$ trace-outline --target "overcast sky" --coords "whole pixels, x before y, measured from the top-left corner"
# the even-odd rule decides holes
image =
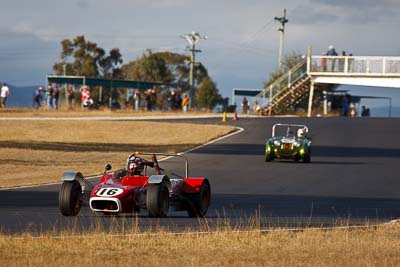
[[[125,63],[137,58],[149,47],[154,51],[170,51],[180,53],[187,53],[187,42],[178,35],[195,31],[208,36],[208,40],[201,40],[197,45],[203,52],[197,55],[197,59],[205,65],[223,95],[230,96],[232,87],[261,88],[269,73],[277,68],[279,40],[278,24],[274,22],[273,17],[282,15],[282,9],[286,8],[289,21],[286,28],[285,39],[285,53],[294,51],[305,54],[308,45],[312,45],[314,54],[320,55],[331,44],[335,46],[338,52],[344,50],[355,55],[400,55],[400,0],[304,0],[300,1],[288,0],[273,1],[265,0],[196,0],[71,0],[67,1],[55,0],[1,0],[0,47],[0,80],[19,86],[43,84],[47,73],[52,73],[52,64],[58,60],[61,49],[60,43],[62,39],[75,37],[82,34],[107,50],[116,47],[120,48]]]

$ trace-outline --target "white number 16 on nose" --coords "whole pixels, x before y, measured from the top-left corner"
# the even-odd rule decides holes
[[[116,196],[122,193],[123,191],[123,189],[119,188],[100,188],[96,193],[97,196]]]

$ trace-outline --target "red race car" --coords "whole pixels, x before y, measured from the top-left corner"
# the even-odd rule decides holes
[[[89,201],[89,205],[92,211],[99,212],[110,215],[122,213],[131,213],[135,212],[139,213],[142,209],[146,209],[150,217],[164,217],[168,215],[169,210],[178,211],[186,211],[190,217],[205,217],[210,203],[211,195],[211,190],[209,181],[205,178],[189,177],[189,166],[187,158],[183,155],[177,154],[153,153],[143,153],[135,152],[128,157],[126,169],[109,172],[112,168],[111,164],[107,164],[98,184],[94,185],[87,180],[94,177],[85,177],[79,172],[68,171],[63,174],[62,178],[63,183],[59,192],[59,206],[61,213],[65,216],[76,216],[82,207],[84,188],[88,186],[91,190]],[[185,159],[185,178],[174,173],[166,171],[159,166],[156,155],[178,157]],[[155,174],[151,175],[146,174],[148,167],[153,168]],[[138,156],[143,155],[151,156],[151,160],[146,160]],[[171,174],[170,178],[166,173]]]

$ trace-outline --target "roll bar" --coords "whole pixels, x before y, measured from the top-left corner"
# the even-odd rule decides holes
[[[291,127],[303,128],[306,132],[307,134],[308,132],[308,127],[306,125],[292,124],[285,124],[277,123],[279,124],[274,124],[272,128],[272,137],[275,137],[275,129],[277,126],[288,127],[287,130],[287,134],[286,132],[287,136],[290,128]]]
[[[183,154],[179,153],[180,154],[170,153],[164,153],[140,152],[137,151],[137,152],[132,153],[136,156],[143,155],[153,156],[151,155],[159,156],[176,157],[180,157],[184,159],[185,161],[185,178],[189,177],[189,165],[188,160]]]

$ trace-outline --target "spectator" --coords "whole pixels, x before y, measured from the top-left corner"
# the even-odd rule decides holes
[[[339,72],[345,72],[345,57],[347,56],[345,51],[342,51],[341,56],[341,58],[339,60]]]
[[[242,108],[242,113],[244,114],[248,114],[248,107],[249,109],[248,100],[245,98],[247,97],[244,97],[241,104]]]
[[[353,72],[353,60],[354,62],[353,54],[351,53],[347,56],[349,57],[348,60],[348,72]]]
[[[259,101],[254,101],[253,106],[253,113],[256,115],[261,115],[261,107],[258,102]]]
[[[326,53],[323,53],[322,55],[323,57],[321,59],[321,63],[322,71],[325,72],[326,72],[327,63],[326,62]]]
[[[92,101],[91,96],[90,89],[86,86],[84,86],[80,88],[81,96],[81,104],[83,109],[85,109],[90,108],[93,103],[93,99]]]
[[[34,106],[37,110],[38,109],[41,107],[42,100],[42,96],[41,93],[43,90],[43,88],[44,87],[40,86],[35,90],[33,98],[34,102]]]
[[[355,117],[357,115],[356,112],[356,110],[355,105],[352,101],[349,106],[350,114],[351,117]]]
[[[146,97],[147,111],[151,111],[152,110],[151,95],[151,89],[148,89],[146,93]]]
[[[57,84],[54,88],[53,98],[54,104],[55,105],[53,105],[56,110],[58,109],[59,94],[60,92],[58,87]]]
[[[151,89],[153,90],[150,90],[150,95],[151,109],[152,111],[156,110],[157,98],[157,94],[155,89]]]
[[[134,107],[136,111],[138,111],[140,107],[141,97],[140,91],[139,89],[135,89],[134,96],[133,95],[134,101]]]
[[[370,109],[365,107],[366,106],[362,106],[361,116],[364,117],[369,117],[370,115]]]
[[[342,103],[342,115],[344,116],[348,116],[349,114],[350,103],[350,99],[349,95],[345,95],[343,98]]]
[[[70,84],[67,90],[67,95],[69,107],[69,109],[73,109],[73,101],[75,96],[74,95],[74,91],[72,86]]]
[[[185,112],[187,112],[189,104],[189,98],[187,94],[185,93],[182,95],[185,97],[183,97],[181,105],[182,105],[182,110]]]
[[[47,105],[47,109],[49,110],[53,109],[53,103],[54,99],[53,101],[54,90],[52,86],[50,85],[52,84],[48,84],[46,94]]]
[[[6,83],[3,83],[2,88],[1,86],[0,99],[0,106],[1,104],[0,108],[2,109],[5,109],[6,107],[6,100],[7,98],[10,94],[10,90]]]
[[[176,102],[175,109],[178,110],[182,107],[182,98],[180,92],[177,92],[176,95]]]
[[[335,59],[334,59],[331,58],[327,60],[328,66],[328,71],[334,72],[335,70]],[[326,54],[328,56],[336,56],[338,55],[333,45],[331,45],[330,44],[329,49]]]
[[[177,105],[177,97],[174,90],[173,89],[170,93],[169,102],[170,107],[168,108],[171,110],[175,110]]]

